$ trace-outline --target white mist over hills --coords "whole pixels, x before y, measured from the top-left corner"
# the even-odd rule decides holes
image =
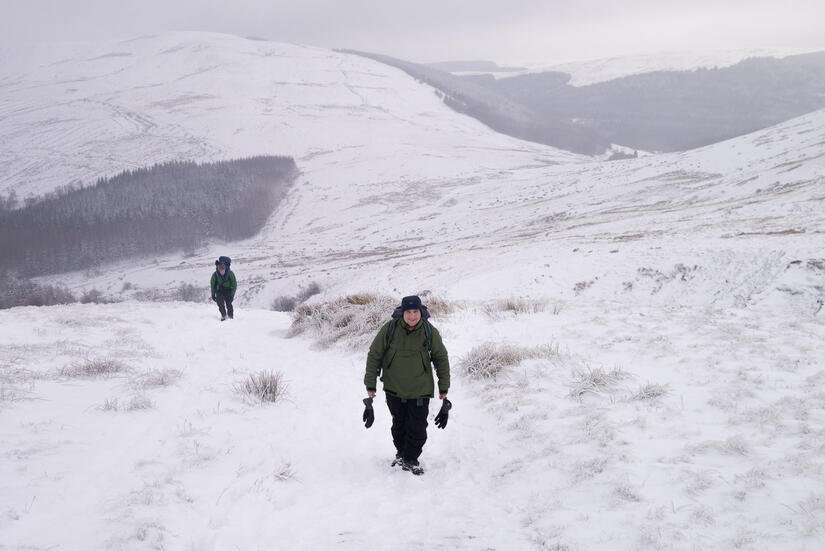
[[[211,303],[81,305],[3,310],[0,345],[0,549],[85,548],[127,549],[395,548],[506,549],[818,549],[825,535],[825,392],[823,305],[825,298],[825,110],[752,134],[688,152],[606,162],[503,136],[445,107],[433,90],[395,69],[363,58],[317,49],[202,33],[175,33],[120,42],[0,51],[0,191],[38,195],[78,180],[88,183],[126,169],[174,159],[205,161],[261,154],[293,155],[302,175],[260,235],[241,243],[215,243],[191,256],[167,255],[46,279],[127,298],[129,291],[193,283],[206,288],[215,257],[228,253],[239,279],[236,321],[219,325]],[[453,309],[435,319],[453,360],[454,417],[444,433],[431,426],[422,479],[390,471],[389,413],[379,407],[377,424],[368,432],[359,424],[364,334],[319,351],[323,332],[286,339],[289,317],[267,310],[273,299],[314,281],[324,290],[315,302],[364,291],[399,296],[429,290]],[[489,381],[475,379],[462,367],[479,344],[555,350],[555,355],[523,360]],[[279,370],[289,382],[289,399],[270,407],[247,403],[233,390],[246,375],[263,370]],[[101,359],[116,359],[122,365],[104,378],[77,377],[73,367]],[[508,311],[498,299],[519,299],[529,307]]]

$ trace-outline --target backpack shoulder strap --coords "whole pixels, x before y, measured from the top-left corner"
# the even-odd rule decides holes
[[[397,326],[400,318],[393,318],[391,320],[386,334],[384,346],[384,353],[388,349],[391,343]]]
[[[423,325],[425,333],[425,341],[428,355],[431,355],[432,343],[432,329],[430,324],[426,319]]]
[[[379,364],[377,373],[380,376],[383,370],[384,364],[384,357],[385,357],[393,338],[394,333],[397,325],[398,325],[399,318],[394,316],[390,321],[385,338],[384,347]]]

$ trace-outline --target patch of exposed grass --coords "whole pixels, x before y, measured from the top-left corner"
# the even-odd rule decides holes
[[[235,391],[258,402],[278,403],[286,394],[287,390],[287,386],[283,376],[280,372],[263,371],[251,375],[244,381],[235,385]]]
[[[303,304],[294,309],[293,322],[287,336],[294,336],[304,333],[313,334],[322,346],[327,347],[343,340],[355,348],[361,348],[371,340],[383,324],[390,319],[398,301],[390,297],[371,294],[357,294],[317,304]]]
[[[302,287],[295,296],[281,296],[274,298],[270,305],[270,309],[274,311],[285,312],[294,311],[298,305],[305,303],[311,297],[321,293],[322,289],[317,282],[311,282],[306,287]]]
[[[602,368],[588,368],[576,369],[573,372],[573,378],[570,396],[579,399],[587,393],[591,393],[600,395],[612,388],[615,384],[632,376],[627,372],[618,367],[614,367],[612,370],[608,371]]]
[[[507,313],[511,313],[515,315],[520,315],[533,314],[545,311],[548,307],[548,303],[543,300],[519,298],[508,298],[504,299],[500,299],[487,303],[483,307],[483,311],[486,316],[492,319],[496,319]]]
[[[125,371],[129,368],[125,364],[117,360],[110,358],[103,358],[99,359],[92,359],[81,362],[75,362],[61,369],[60,375],[70,377],[105,377],[114,375]]]
[[[296,307],[293,313],[293,322],[288,333],[290,337],[305,333],[313,334],[323,348],[340,342],[356,349],[362,349],[370,343],[382,325],[390,320],[393,312],[400,304],[400,299],[383,295],[368,293],[358,293],[320,303],[310,304],[305,303]],[[433,318],[447,314],[455,309],[455,304],[435,298],[432,294],[422,294],[422,302]]]
[[[639,388],[631,397],[632,400],[653,402],[663,397],[668,395],[670,391],[667,385],[648,383]]]
[[[137,379],[138,386],[145,388],[160,387],[170,386],[179,380],[182,376],[182,371],[174,369],[164,369],[162,370],[154,369],[147,372]]]
[[[498,345],[490,343],[485,343],[470,350],[467,355],[458,360],[457,367],[471,378],[482,379],[495,379],[507,368],[515,366],[528,359],[537,359],[553,357],[558,355],[558,348],[548,345],[531,348],[511,345]]]

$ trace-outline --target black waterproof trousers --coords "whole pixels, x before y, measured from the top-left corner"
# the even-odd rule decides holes
[[[417,460],[427,439],[427,433],[429,405],[429,398],[403,399],[386,393],[387,404],[392,416],[392,423],[391,432],[397,453],[407,460]]]
[[[233,298],[230,291],[225,291],[219,288],[216,293],[216,300],[221,316],[226,317],[227,313],[230,318],[234,317],[233,303]]]

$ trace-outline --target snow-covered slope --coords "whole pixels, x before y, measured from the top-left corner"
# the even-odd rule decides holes
[[[446,108],[431,89],[390,68],[366,60],[321,50],[214,35],[179,33],[115,44],[63,46],[60,50],[4,51],[0,60],[0,157],[3,189],[17,188],[21,196],[172,158],[207,160],[262,153],[294,155],[303,175],[260,235],[241,243],[215,244],[189,258],[169,254],[150,266],[131,263],[56,277],[76,291],[95,288],[115,296],[188,282],[205,286],[217,254],[230,254],[239,280],[237,320],[219,325],[212,303],[84,305],[0,311],[0,455],[0,548],[224,549],[269,547],[277,540],[284,548],[635,549],[818,549],[825,524],[822,367],[825,278],[822,238],[825,227],[825,110],[759,132],[689,152],[602,163],[500,135]],[[444,433],[431,428],[425,479],[398,477],[385,466],[391,452],[385,408],[369,433],[359,423],[364,350],[340,346],[318,351],[312,334],[286,340],[287,315],[266,311],[274,297],[293,294],[313,280],[325,291],[315,301],[366,291],[398,296],[429,289],[454,309],[436,318],[454,363],[454,417]],[[483,343],[556,351],[505,369],[496,380],[478,381],[461,370],[472,349]],[[245,404],[232,389],[247,373],[281,370],[290,384],[289,399],[274,407]],[[108,379],[74,378],[72,369],[102,359],[120,359],[124,369]],[[498,298],[520,298],[527,307],[521,312],[505,311]]]
[[[484,131],[476,120],[449,113],[435,94],[398,71],[365,59],[318,49],[204,33],[172,33],[115,43],[46,44],[28,48],[0,50],[0,107],[3,173],[0,179],[0,193],[14,188],[21,198],[31,193],[37,195],[75,181],[93,182],[99,176],[112,174],[128,168],[171,159],[210,160],[267,153],[291,154],[304,161],[316,156],[350,149],[348,158],[357,158],[359,148],[368,148],[369,154],[391,156],[395,150],[426,142],[434,150],[462,139],[467,147],[504,147],[511,142]]]
[[[212,305],[131,303],[0,310],[0,534],[0,549],[298,549],[498,549],[502,550],[769,549],[818,550],[822,540],[825,395],[822,391],[825,329],[819,319],[770,310],[618,306],[608,301],[557,302],[538,313],[514,313],[481,297],[435,319],[451,354],[453,413],[444,432],[431,425],[422,460],[427,472],[422,478],[389,468],[393,450],[387,408],[378,401],[375,425],[367,432],[361,423],[364,350],[340,346],[321,351],[307,337],[285,338],[290,320],[286,314],[238,307],[235,321],[219,323]],[[483,341],[528,352],[538,345],[548,353],[503,369],[496,379],[478,380],[464,373],[465,358]],[[260,372],[279,373],[287,392],[276,405],[252,402],[236,389]]]
[[[134,264],[60,278],[76,290],[92,288],[117,295],[127,281],[139,288],[203,282],[216,254],[231,254],[244,281],[243,302],[260,307],[314,279],[332,295],[353,287],[394,291],[413,288],[447,288],[457,297],[484,293],[572,297],[587,291],[620,299],[738,303],[769,291],[790,261],[816,256],[823,222],[819,200],[822,177],[825,113],[818,112],[755,134],[687,153],[604,163],[502,136],[445,107],[433,91],[394,69],[357,57],[308,48],[195,33],[179,33],[115,44],[76,45],[58,50],[4,53],[2,150],[5,189],[39,193],[78,179],[86,181],[127,168],[175,158],[206,160],[264,153],[294,155],[304,175],[261,236],[245,243],[219,244],[184,262],[174,255],[153,268],[135,269]],[[668,278],[678,264],[690,267],[694,285],[670,293],[649,279]]]
[[[657,71],[689,71],[701,68],[719,68],[728,67],[748,58],[761,57],[783,58],[788,56],[821,51],[816,49],[794,48],[754,48],[741,50],[714,50],[703,52],[671,52],[652,54],[625,55],[607,58],[549,63],[545,62],[533,62],[525,64],[527,69],[507,72],[503,71],[486,73],[476,72],[467,72],[455,74],[490,74],[497,78],[505,78],[522,74],[552,71],[567,73],[571,76],[569,83],[574,86],[583,86],[634,75]]]

